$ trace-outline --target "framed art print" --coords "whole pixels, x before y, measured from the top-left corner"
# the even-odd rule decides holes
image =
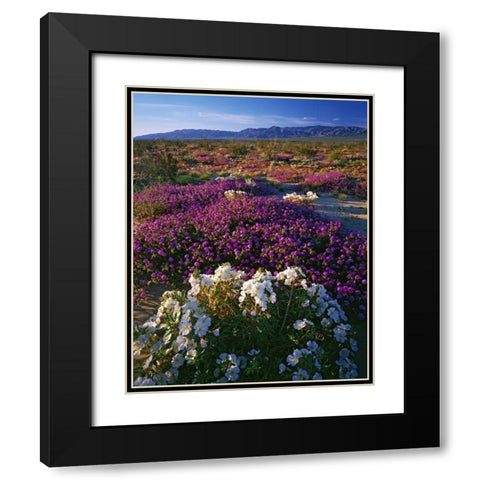
[[[49,466],[438,446],[439,439],[438,198],[438,34],[63,14],[48,14],[41,20],[42,164],[41,460]],[[206,438],[201,447],[172,448],[187,435]],[[235,441],[228,443],[208,442],[224,434]]]
[[[129,347],[128,392],[161,390],[269,386],[288,386],[292,381],[315,385],[337,382],[348,383],[372,380],[372,333],[367,284],[368,247],[367,243],[368,173],[372,171],[368,125],[372,125],[372,97],[318,96],[215,91],[173,90],[127,87],[127,152],[131,153],[127,174],[130,199],[128,280]],[[151,133],[152,129],[176,125],[218,128],[229,121],[233,130],[186,128],[164,133]],[[347,125],[310,125],[326,117],[333,123],[343,117]],[[247,125],[264,125],[268,127],[240,128]],[[136,135],[138,128],[150,133]],[[288,126],[268,125],[275,121]]]

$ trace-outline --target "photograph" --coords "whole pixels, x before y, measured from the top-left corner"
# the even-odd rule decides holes
[[[373,257],[372,246],[373,218],[373,94],[346,94],[168,89],[155,86],[130,86],[126,88],[127,254],[127,392],[179,389],[316,386],[338,384],[373,383]]]

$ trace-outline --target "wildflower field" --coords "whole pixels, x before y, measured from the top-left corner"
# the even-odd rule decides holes
[[[172,141],[133,141],[132,176],[132,295],[133,311],[132,334],[132,382],[134,387],[307,381],[367,378],[367,238],[364,233],[346,228],[342,223],[319,214],[316,207],[322,195],[365,200],[367,196],[367,144],[359,141],[314,142],[310,141]],[[155,288],[163,291],[147,321],[141,320]]]

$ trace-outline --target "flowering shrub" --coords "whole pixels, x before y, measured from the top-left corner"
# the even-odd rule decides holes
[[[282,161],[291,160],[293,157],[293,155],[285,154],[277,154],[273,155],[273,158],[277,160],[284,160]]]
[[[247,173],[252,177],[267,178],[283,183],[303,183],[307,175],[322,175],[331,171],[343,174],[349,182],[334,187],[327,182],[321,191],[329,192],[336,189],[342,193],[356,194],[351,183],[366,182],[367,176],[367,144],[360,142],[348,142],[341,145],[315,144],[300,142],[253,141],[248,143],[191,141],[187,142],[156,142],[134,141],[134,170],[140,187],[158,180],[158,176],[150,172],[150,164],[154,162],[159,149],[166,148],[176,162],[179,174],[175,179],[173,175],[169,177],[172,181],[185,183],[188,177],[195,183],[196,175],[225,178],[231,180],[242,178]],[[307,181],[306,188],[313,189],[317,186]],[[365,195],[366,190],[359,187],[359,193]],[[351,191],[345,191],[341,189],[346,187]]]
[[[245,191],[241,190],[228,190],[224,192],[224,196],[227,198],[234,198],[238,196],[242,196],[247,194]]]
[[[189,292],[169,291],[163,295],[157,314],[140,327],[136,327],[134,333],[133,354],[135,362],[135,386],[248,382],[289,381],[354,378],[358,376],[354,357],[358,348],[353,329],[338,302],[330,297],[322,285],[307,282],[303,273],[298,267],[285,269],[275,275],[259,268],[250,279],[245,272],[233,269],[228,263],[216,268],[215,274],[195,274],[190,276],[190,288]]]
[[[235,175],[231,174],[227,175],[229,176],[218,176],[214,179],[217,181],[233,181],[237,180],[237,177]]]
[[[341,302],[343,308],[357,315],[364,315],[358,310],[365,305],[367,291],[366,266],[367,243],[365,237],[356,231],[345,235],[340,229],[340,223],[323,220],[311,209],[275,198],[270,198],[240,195],[233,200],[225,197],[221,189],[221,196],[214,195],[210,204],[201,194],[198,201],[191,200],[195,195],[189,195],[176,213],[165,214],[157,218],[135,222],[133,230],[133,255],[135,299],[142,293],[145,286],[154,283],[182,285],[194,271],[210,275],[219,263],[226,262],[252,276],[259,267],[274,272],[296,266],[302,269],[312,281],[322,283],[329,293]],[[209,189],[209,184],[190,188]],[[219,182],[223,185],[229,182]]]
[[[314,193],[311,191],[309,191],[305,194],[297,194],[296,192],[284,195],[283,199],[300,205],[310,205],[314,203],[318,198],[318,196]]]
[[[306,175],[303,184],[306,188],[310,187],[314,187],[323,192],[332,192],[332,191],[354,195],[359,198],[364,199],[367,197],[367,191],[366,172],[365,175],[365,180],[354,179],[350,177],[344,172],[340,170],[333,170],[314,174]]]
[[[231,190],[241,190],[247,193],[257,195],[269,195],[276,192],[272,188],[265,184],[260,182],[256,182],[239,180],[223,180],[223,181],[207,183],[200,185],[181,185],[157,184],[146,187],[143,191],[134,194],[133,199],[133,211],[135,220],[139,221],[148,219],[152,220],[161,215],[180,212],[193,208],[197,208],[210,204],[223,197],[225,192]]]
[[[303,180],[304,177],[298,169],[293,168],[286,166],[284,166],[281,168],[276,167],[276,168],[268,172],[268,178],[276,181],[282,183],[297,183]]]

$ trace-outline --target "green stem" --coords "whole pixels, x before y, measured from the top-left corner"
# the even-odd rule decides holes
[[[292,285],[288,302],[284,318],[280,330],[284,330],[283,329],[285,325],[286,319],[288,315],[292,299],[293,295],[293,285]]]

